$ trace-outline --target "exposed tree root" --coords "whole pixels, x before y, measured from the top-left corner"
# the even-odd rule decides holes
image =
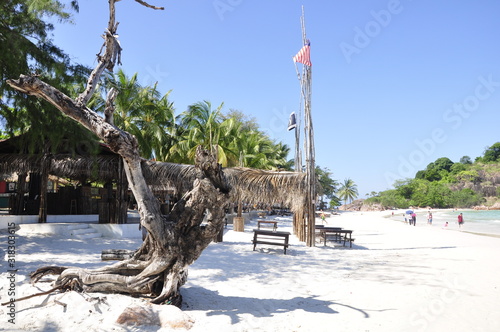
[[[57,287],[56,287],[44,292],[34,294],[20,298],[13,299],[12,301],[1,303],[0,305],[4,306],[9,304],[9,303],[22,301],[25,300],[35,297],[39,296],[46,295],[50,294],[58,290],[63,289],[59,286]]]
[[[179,289],[187,280],[187,269],[201,254],[217,234],[223,225],[225,216],[224,209],[228,197],[223,191],[227,192],[228,188],[219,190],[223,183],[224,176],[216,172],[222,172],[217,164],[205,162],[203,166],[217,168],[215,172],[208,172],[210,179],[204,178],[196,180],[192,190],[184,195],[180,202],[174,206],[172,213],[161,221],[164,229],[163,234],[148,234],[142,245],[131,258],[108,266],[92,270],[51,266],[41,268],[31,274],[32,280],[36,282],[46,275],[59,275],[52,290],[71,290],[89,292],[120,293],[134,295],[145,295],[153,297],[151,302],[157,304],[169,303],[181,307],[182,299]],[[215,180],[216,187],[211,180]]]

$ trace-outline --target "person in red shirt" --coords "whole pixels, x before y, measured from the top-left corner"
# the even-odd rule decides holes
[[[463,218],[463,214],[461,212],[458,216],[458,220],[459,228],[461,228],[461,227],[464,222]]]

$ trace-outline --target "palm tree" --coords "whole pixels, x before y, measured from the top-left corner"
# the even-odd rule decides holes
[[[317,165],[315,169],[316,178],[320,185],[318,192],[318,194],[320,197],[322,208],[324,209],[326,204],[323,201],[324,196],[332,201],[334,206],[338,205],[339,198],[335,196],[335,192],[339,183],[335,180],[331,178],[332,174],[327,168],[323,169]]]
[[[199,102],[189,106],[187,110],[180,115],[179,139],[172,147],[171,151],[176,162],[187,163],[192,163],[196,151],[196,147],[200,145],[204,148],[212,152],[217,152],[218,160],[223,166],[227,165],[226,147],[220,145],[221,139],[221,131],[220,133],[222,102],[214,111],[209,101]]]
[[[137,135],[138,140],[143,155],[147,158],[155,158],[161,161],[165,161],[169,160],[170,154],[170,149],[174,144],[176,140],[176,119],[174,113],[173,103],[168,100],[170,91],[166,94],[160,97],[155,86],[151,89],[146,89],[143,91],[144,95],[142,110],[134,120],[140,131]]]
[[[137,139],[142,157],[149,159],[154,158],[164,161],[168,160],[170,149],[174,142],[176,135],[176,119],[174,113],[173,103],[168,100],[169,92],[162,96],[155,86],[148,86],[144,87],[139,84],[137,80],[137,72],[129,78],[121,68],[113,75],[108,75],[105,90],[93,100],[91,101],[90,106],[104,113],[105,103],[104,97],[111,88],[115,89],[119,92],[114,103],[114,124],[134,135]]]
[[[281,142],[276,143],[272,142],[269,150],[268,151],[268,158],[273,167],[269,168],[270,169],[276,170],[280,169],[291,170],[291,167],[289,167],[289,161],[286,161],[291,148],[287,145]]]
[[[231,149],[236,149],[239,153],[243,162],[239,162],[238,166],[243,166],[253,168],[271,170],[283,169],[287,164],[286,158],[290,149],[289,149],[287,145],[282,143],[275,143],[265,134],[259,131],[251,130],[247,131],[241,131],[234,141],[235,147]]]
[[[354,181],[348,178],[349,179],[345,179],[338,192],[338,196],[345,202],[350,201],[351,204],[354,198],[355,199],[358,195],[357,185],[354,182]]]

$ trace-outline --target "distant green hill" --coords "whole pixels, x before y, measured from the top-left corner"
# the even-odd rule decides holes
[[[500,208],[500,143],[497,143],[486,149],[483,156],[478,158],[473,162],[469,156],[462,157],[456,164],[446,157],[440,158],[430,164],[423,170],[417,172],[415,178],[397,181],[394,185],[394,189],[381,192],[367,199],[363,203],[368,210],[370,205],[376,208],[407,208],[411,206],[439,208],[470,208],[480,206],[484,208]]]

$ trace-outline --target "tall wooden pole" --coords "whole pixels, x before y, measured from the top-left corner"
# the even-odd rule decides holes
[[[300,123],[300,119],[301,113],[299,112],[296,117],[295,139],[295,157],[294,161],[295,167],[295,172],[301,173],[302,171],[302,159],[300,145],[300,132],[301,128]],[[302,102],[300,106],[301,108],[302,106]]]
[[[312,70],[311,66],[305,65],[303,67],[303,73],[301,82],[302,92],[304,99],[304,124],[305,144],[306,178],[307,191],[306,196],[306,220],[307,224],[306,245],[311,247],[315,245],[315,210],[316,190],[315,186],[316,182],[315,173],[315,160],[314,135],[311,111],[312,77]],[[309,43],[306,37],[304,7],[302,5],[301,27],[302,25],[303,44]]]

